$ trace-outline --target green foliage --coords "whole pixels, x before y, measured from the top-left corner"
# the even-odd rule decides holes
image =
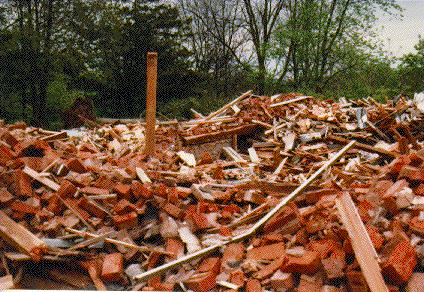
[[[399,66],[399,78],[401,85],[401,90],[407,94],[411,96],[415,92],[419,92],[424,91],[424,39],[420,37],[419,42],[415,46],[416,54],[411,53],[404,56],[400,59],[401,62]]]

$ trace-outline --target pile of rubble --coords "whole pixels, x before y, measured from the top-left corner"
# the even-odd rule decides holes
[[[0,126],[0,290],[11,288],[56,289],[219,291],[392,291],[424,291],[424,185],[423,116],[418,105],[404,98],[382,104],[370,99],[334,102],[296,94],[257,96],[247,92],[207,117],[197,113],[197,119],[183,122],[162,122],[156,128],[156,155],[149,157],[143,154],[145,128],[141,122],[94,125],[90,122],[90,128],[58,132],[29,127],[22,123]]]

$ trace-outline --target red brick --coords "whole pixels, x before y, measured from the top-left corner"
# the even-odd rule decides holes
[[[168,197],[169,189],[165,184],[161,183],[162,184],[154,185],[153,188],[154,195],[167,199]]]
[[[104,189],[111,190],[115,183],[114,182],[110,176],[105,175],[101,175],[94,183],[93,186],[100,189]]]
[[[261,280],[268,278],[275,272],[279,269],[281,268],[285,261],[285,257],[281,257],[276,259],[269,264],[260,269],[260,270],[253,275],[254,278]]]
[[[283,272],[292,273],[297,273],[312,274],[316,273],[320,266],[320,261],[319,254],[314,251],[310,251],[306,250],[302,256],[286,255],[286,260],[281,269]]]
[[[400,285],[408,281],[412,274],[417,262],[417,259],[415,251],[408,240],[404,240],[399,243],[396,246],[391,252],[390,256],[385,262],[382,267],[382,271],[383,275],[389,279],[392,283],[396,285]]]
[[[185,217],[187,221],[191,226],[194,231],[206,229],[210,227],[210,226],[209,222],[207,218],[204,214],[195,212],[189,212]]]
[[[423,196],[424,196],[424,183],[419,184],[414,190],[414,192],[416,195]]]
[[[213,159],[209,152],[203,152],[200,157],[199,162],[197,163],[198,165],[211,164],[213,161]]]
[[[271,276],[270,281],[270,286],[277,291],[287,291],[293,288],[295,284],[295,280],[293,274],[289,273],[282,273],[281,271],[277,271]]]
[[[166,251],[174,254],[174,256],[168,256],[169,259],[174,259],[172,260],[179,258],[184,255],[184,244],[181,240],[173,238],[167,238],[166,241],[165,245],[165,249]]]
[[[271,218],[268,223],[266,223],[263,229],[265,234],[274,231],[279,228],[285,225],[289,222],[295,219],[296,219],[299,214],[299,212],[296,206],[297,205],[292,204],[285,207],[279,212]]]
[[[201,263],[199,267],[196,271],[196,274],[186,281],[185,283],[188,288],[196,292],[205,292],[212,289],[216,287],[216,278],[219,272],[220,266],[220,258],[207,258]]]
[[[6,188],[1,188],[0,191],[0,204],[6,204],[10,202],[10,201],[14,199],[14,196],[9,192],[8,192]]]
[[[407,165],[402,168],[399,174],[399,178],[403,178],[405,177],[409,179],[411,181],[424,181],[424,168],[409,166],[411,165]]]
[[[363,272],[351,270],[353,271],[349,271],[346,273],[349,290],[349,291],[356,292],[369,291],[367,283],[362,273]]]
[[[239,286],[240,287],[244,286],[245,280],[246,282],[246,277],[242,270],[238,269],[233,271],[230,274],[230,282],[234,284]]]
[[[227,246],[226,247],[223,253],[222,260],[222,265],[227,265],[232,262],[235,262],[240,261],[243,259],[245,250],[244,245],[241,243],[232,243]]]
[[[131,185],[131,189],[133,194],[136,198],[140,198],[149,199],[153,197],[153,193],[151,189],[147,184],[143,184],[138,181],[133,181]]]
[[[230,228],[226,226],[221,226],[219,232],[220,235],[227,237],[232,235],[232,232]]]
[[[188,197],[188,196],[192,194],[192,192],[191,188],[177,186],[175,189],[176,193],[177,191],[178,196],[180,199],[184,199]]]
[[[83,197],[79,200],[78,204],[79,206],[91,214],[98,218],[104,219],[108,214],[102,209],[94,203],[84,197]]]
[[[70,182],[71,181],[65,180],[61,183],[59,190],[58,189],[57,193],[61,198],[69,197],[73,197],[73,196],[77,191],[77,187]]]
[[[4,145],[0,145],[0,165],[6,165],[6,163],[14,158],[14,153],[8,148]]]
[[[323,279],[319,276],[321,275],[316,275],[313,277],[302,274],[300,278],[300,281],[298,286],[296,292],[306,292],[319,291],[323,291]]]
[[[183,217],[184,213],[184,211],[178,207],[170,203],[166,203],[162,208],[163,212],[164,211],[173,217],[179,219]]]
[[[424,220],[419,220],[418,217],[413,217],[409,223],[409,226],[412,231],[417,234],[424,236]]]
[[[8,131],[3,129],[2,129],[0,131],[0,139],[8,144],[9,146],[14,147],[19,143],[17,139]]]
[[[411,162],[410,158],[406,155],[402,155],[391,162],[388,166],[388,168],[392,174],[399,174],[399,173],[404,166],[409,164]]]
[[[114,223],[117,228],[122,229],[132,228],[138,225],[138,218],[137,213],[133,212],[130,212],[130,213],[122,215],[116,215],[112,217]]]
[[[123,274],[123,260],[124,262],[123,255],[120,253],[112,253],[114,254],[109,254],[104,257],[102,269],[101,278],[106,281],[118,281],[122,278]]]
[[[13,211],[18,212],[25,214],[30,214],[35,215],[40,209],[25,203],[20,201],[13,201],[10,206]]]
[[[285,253],[285,247],[284,243],[277,243],[275,244],[267,245],[254,248],[247,251],[247,258],[251,259],[260,260],[273,260],[279,258],[284,257]]]
[[[20,196],[31,197],[33,194],[31,182],[31,178],[21,170],[19,169],[14,172],[14,174],[15,190],[17,195]]]
[[[76,158],[71,158],[73,159],[69,159],[66,163],[66,166],[72,171],[79,173],[85,173],[87,172],[87,168],[85,166],[80,160]]]
[[[57,196],[52,196],[49,200],[48,207],[47,205],[47,210],[55,214],[55,215],[59,215],[64,209],[65,207]]]
[[[123,199],[122,199],[115,205],[114,206],[114,210],[116,214],[121,215],[134,211],[136,212],[137,211],[137,207],[133,204],[128,201],[129,200]]]
[[[75,199],[65,198],[67,199],[64,199],[66,203],[76,210],[81,216],[86,221],[90,219],[91,215],[84,210],[82,209],[78,206],[78,201]]]
[[[342,248],[341,244],[338,242],[332,239],[323,239],[319,240],[312,241],[308,244],[307,248],[314,251],[318,252],[320,258],[322,259],[326,258],[335,251]]]
[[[368,222],[371,218],[370,213],[370,211],[373,211],[375,207],[372,203],[366,200],[360,200],[358,206],[358,212],[361,218],[364,222]]]
[[[375,227],[370,225],[367,225],[366,227],[367,231],[372,243],[373,243],[375,249],[378,251],[382,248],[384,241],[384,237],[379,233],[378,228]]]
[[[324,268],[327,278],[331,280],[334,279],[344,277],[344,269],[346,265],[344,260],[340,258],[332,257],[332,256],[325,259],[322,259],[321,262]]]
[[[85,187],[80,189],[80,192],[92,195],[108,195],[110,193],[108,189],[94,187],[88,186]]]
[[[113,190],[120,196],[125,199],[128,200],[132,199],[131,198],[131,186],[126,184],[119,183],[115,185]]]
[[[260,281],[256,279],[248,279],[246,285],[246,292],[261,292],[263,291],[262,288]]]

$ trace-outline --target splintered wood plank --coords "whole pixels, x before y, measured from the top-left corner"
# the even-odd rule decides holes
[[[251,162],[256,163],[260,163],[260,160],[256,152],[255,148],[252,147],[248,149],[248,151]]]
[[[151,183],[151,180],[150,179],[146,174],[142,168],[136,167],[136,171],[137,175],[142,182],[145,183]]]
[[[192,153],[188,153],[184,151],[180,151],[176,153],[180,158],[182,160],[189,166],[192,167],[196,166],[196,161],[195,157]]]
[[[305,100],[313,97],[309,96],[299,96],[299,97],[281,102],[269,105],[271,106],[269,107],[274,107],[281,106],[296,102]]]
[[[155,152],[155,134],[156,112],[156,101],[157,79],[157,58],[158,56],[156,52],[149,52],[147,55],[147,69],[146,104],[146,111],[145,144],[144,153],[147,155],[153,155]]]
[[[5,213],[2,211],[0,211],[0,237],[18,250],[30,256],[34,260],[40,260],[42,256],[48,249],[47,245],[40,239],[33,234],[23,226],[17,223],[13,220]]]
[[[343,192],[336,200],[336,206],[340,216],[341,220],[349,235],[355,255],[355,257],[358,261],[364,276],[367,282],[369,287],[372,292],[380,292],[389,291],[385,283],[377,260],[378,256],[375,250],[367,231],[351,198],[347,192]]]
[[[41,175],[36,171],[32,169],[27,166],[24,167],[23,172],[30,176],[32,178],[47,186],[51,189],[55,191],[58,191],[60,187],[60,185],[48,178]]]
[[[235,151],[232,147],[223,147],[224,153],[230,158],[234,161],[237,162],[242,163],[246,163],[247,161],[243,158],[242,158],[240,154]]]

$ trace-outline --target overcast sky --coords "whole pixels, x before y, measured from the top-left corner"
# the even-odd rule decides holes
[[[378,22],[378,26],[380,27],[380,36],[384,42],[385,49],[397,57],[399,57],[406,53],[413,52],[415,51],[413,47],[418,42],[418,35],[424,36],[424,0],[396,0],[404,9],[402,19],[397,19],[392,17],[386,16],[381,17]]]

